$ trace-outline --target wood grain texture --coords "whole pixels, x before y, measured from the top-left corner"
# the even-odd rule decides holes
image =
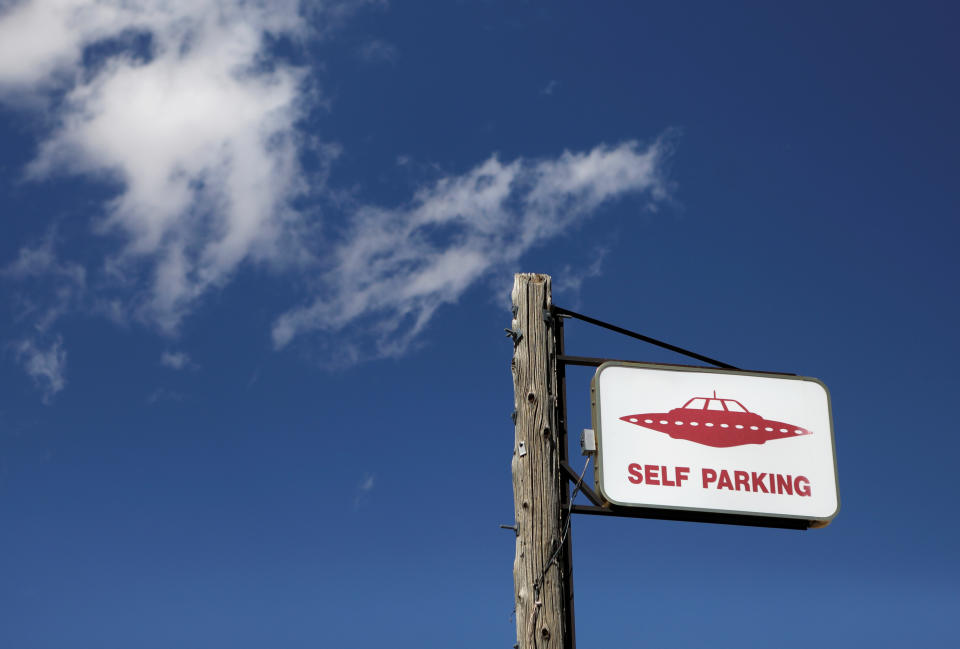
[[[512,366],[516,419],[512,472],[517,533],[514,569],[517,639],[519,649],[561,649],[564,645],[564,601],[559,560],[551,560],[561,539],[560,478],[557,439],[557,394],[554,339],[544,315],[551,307],[551,277],[538,274],[517,274],[512,292],[514,345]]]

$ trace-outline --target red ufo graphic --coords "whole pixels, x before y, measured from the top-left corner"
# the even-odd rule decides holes
[[[751,412],[737,400],[717,397],[715,391],[712,397],[692,397],[683,406],[664,413],[644,413],[619,417],[623,421],[664,433],[675,439],[682,439],[708,446],[722,448],[753,444],[762,445],[765,441],[789,438],[812,434],[809,430],[783,422],[765,419],[759,415]]]

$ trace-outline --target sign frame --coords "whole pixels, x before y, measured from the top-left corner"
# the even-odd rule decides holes
[[[735,519],[750,525],[748,521],[755,520],[757,524],[766,526],[775,521],[781,521],[788,525],[792,523],[806,527],[823,527],[829,524],[837,515],[841,507],[835,436],[834,432],[831,395],[826,385],[817,378],[770,372],[750,371],[629,361],[607,360],[598,366],[591,380],[591,414],[597,447],[594,470],[594,485],[606,508],[619,511],[628,516],[633,512],[646,518],[655,513],[657,518],[680,520],[698,520],[716,518]],[[816,516],[742,510],[736,509],[626,502],[613,498],[603,490],[604,468],[602,464],[603,439],[601,403],[599,391],[600,377],[604,370],[614,367],[620,367],[663,371],[759,377],[811,382],[820,386],[825,394],[833,478],[833,487],[836,503],[834,511],[827,516]]]

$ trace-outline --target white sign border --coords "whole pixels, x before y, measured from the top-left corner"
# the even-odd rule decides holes
[[[649,509],[683,511],[725,515],[745,516],[761,518],[792,519],[810,521],[812,527],[823,527],[829,524],[839,512],[841,506],[836,446],[833,424],[832,401],[829,389],[820,379],[789,374],[676,365],[625,361],[606,361],[597,368],[591,381],[591,400],[592,422],[596,437],[597,450],[595,454],[594,480],[596,490],[605,501],[615,506],[633,509]],[[603,468],[600,461],[602,445],[600,402],[598,390],[600,376],[603,370],[612,367],[622,367],[682,372],[723,374],[804,381],[818,383],[826,393],[829,423],[829,430],[833,463],[834,486],[837,505],[835,510],[828,517],[819,517],[750,511],[621,502],[609,497],[603,490]]]

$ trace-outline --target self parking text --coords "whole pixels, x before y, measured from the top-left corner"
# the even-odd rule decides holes
[[[812,494],[810,480],[806,476],[775,473],[707,468],[701,468],[701,488],[706,489],[739,491],[808,497]],[[681,487],[689,478],[691,467],[671,467],[660,465],[630,463],[627,468],[627,480],[634,484],[645,484],[650,486]]]

